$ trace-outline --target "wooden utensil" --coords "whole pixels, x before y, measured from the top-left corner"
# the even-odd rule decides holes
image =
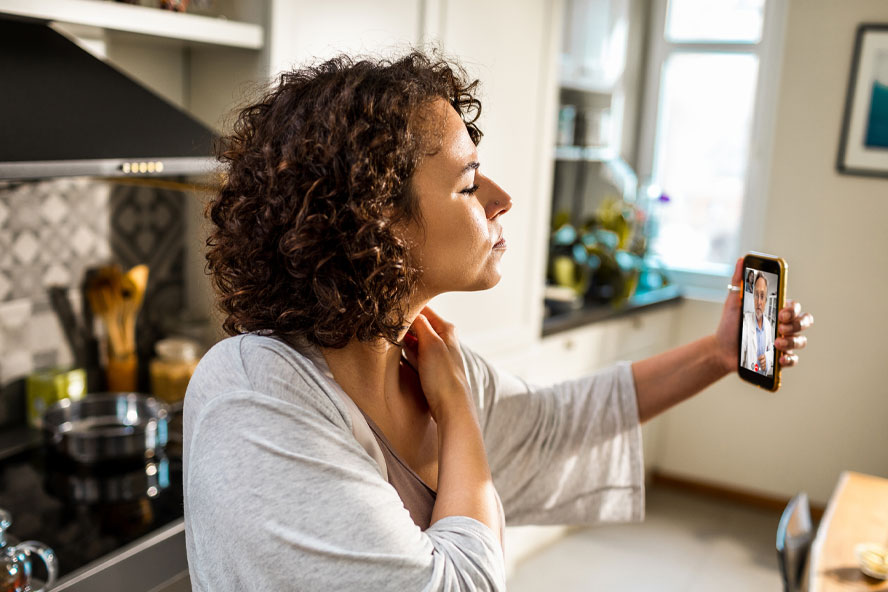
[[[122,303],[121,291],[119,287],[119,277],[121,273],[118,266],[106,266],[99,269],[97,273],[92,277],[88,292],[89,302],[94,314],[100,318],[105,326],[108,336],[110,350],[108,354],[120,356],[125,354],[127,349],[120,327],[119,316]]]
[[[135,323],[144,298],[149,272],[147,265],[137,265],[124,274],[118,265],[101,267],[91,279],[88,291],[90,305],[94,313],[101,318],[107,330],[109,347],[106,373],[109,390],[121,392],[136,390],[137,368],[135,333]]]
[[[122,299],[121,315],[123,320],[123,332],[125,343],[135,349],[135,324],[143,301],[149,274],[149,267],[143,264],[134,267],[121,277]]]

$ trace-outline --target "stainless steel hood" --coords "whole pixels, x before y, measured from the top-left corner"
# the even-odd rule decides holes
[[[213,131],[180,109],[141,85],[111,65],[93,55],[62,34],[40,21],[0,18],[0,179],[33,179],[62,176],[181,176],[207,173],[213,169],[212,146],[215,136]]]

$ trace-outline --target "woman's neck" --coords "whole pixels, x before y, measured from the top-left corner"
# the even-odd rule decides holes
[[[347,346],[338,349],[320,348],[337,383],[366,411],[364,403],[374,406],[382,404],[387,397],[381,396],[395,391],[398,383],[401,348],[385,341],[378,343],[369,343],[352,340]]]
[[[369,343],[352,340],[347,346],[338,349],[320,348],[335,380],[352,400],[381,427],[385,428],[391,419],[398,426],[404,421],[411,421],[419,413],[424,414],[429,411],[423,395],[413,386],[420,384],[414,370],[401,361],[401,347],[385,341]]]
[[[382,427],[387,418],[400,419],[410,419],[418,414],[428,414],[427,402],[421,392],[418,377],[413,369],[401,361],[402,347],[381,339],[364,343],[353,338],[344,348],[320,348],[335,380],[363,411],[369,415]],[[406,326],[410,326],[417,315],[429,303],[430,297],[418,294],[411,302],[405,320]],[[405,327],[398,336],[398,341],[402,344],[407,331]]]

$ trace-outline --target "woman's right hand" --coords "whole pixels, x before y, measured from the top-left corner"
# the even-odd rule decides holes
[[[470,390],[463,366],[462,357],[454,325],[443,320],[430,307],[425,307],[412,324],[404,340],[404,350],[408,361],[418,372],[423,392],[435,422],[440,423],[454,413],[469,412],[474,417],[474,404],[471,399]]]

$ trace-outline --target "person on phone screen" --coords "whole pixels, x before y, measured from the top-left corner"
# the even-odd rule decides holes
[[[741,350],[742,354],[741,365],[746,368],[765,375],[770,375],[773,370],[773,345],[774,339],[771,324],[765,314],[765,309],[768,298],[769,282],[764,274],[758,272],[753,283],[753,293],[754,311],[745,312],[744,317]]]
[[[751,294],[753,293],[754,276],[754,272],[750,269],[747,274],[745,285],[745,290]]]

